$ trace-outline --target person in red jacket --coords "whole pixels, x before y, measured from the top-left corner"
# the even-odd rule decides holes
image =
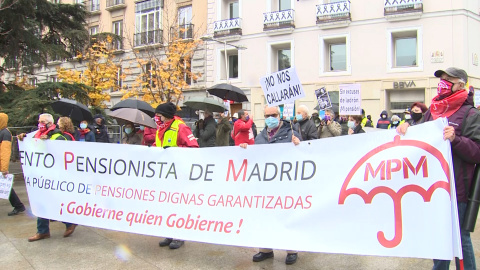
[[[156,128],[151,128],[147,126],[144,126],[140,125],[139,130],[137,133],[142,135],[142,145],[151,146],[155,143]]]
[[[241,110],[237,112],[238,116],[238,120],[234,122],[234,128],[232,132],[232,137],[235,141],[235,145],[237,146],[243,143],[246,143],[250,145],[253,145],[255,140],[252,127],[253,121],[249,116],[247,111],[243,110]]]

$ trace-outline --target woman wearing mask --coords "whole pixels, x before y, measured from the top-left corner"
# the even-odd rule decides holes
[[[123,145],[124,144],[128,144],[141,145],[142,143],[142,139],[140,135],[135,132],[135,128],[133,123],[130,122],[125,124],[124,129],[125,136],[122,140]]]
[[[349,129],[348,130],[348,135],[363,133],[365,133],[361,125],[362,117],[361,115],[351,115],[350,117],[349,115],[349,120],[347,124]]]
[[[393,115],[391,118],[391,123],[388,127],[388,129],[396,129],[397,125],[398,127],[401,121],[400,117],[396,115]]]
[[[80,122],[79,128],[75,133],[75,139],[76,141],[80,141],[95,142],[95,135],[88,126],[88,122],[85,120],[84,120]]]
[[[428,109],[426,105],[420,102],[416,102],[411,105],[410,113],[411,119],[406,121],[411,126],[418,124],[423,122],[423,116],[424,114]]]

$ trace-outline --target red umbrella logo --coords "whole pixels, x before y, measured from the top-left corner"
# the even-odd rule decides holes
[[[357,195],[361,197],[367,205],[371,203],[374,197],[378,194],[385,194],[391,197],[393,201],[395,225],[395,233],[393,239],[387,239],[383,231],[377,231],[377,238],[380,244],[387,248],[392,248],[398,246],[402,240],[402,212],[401,201],[403,196],[410,192],[418,193],[423,198],[424,202],[430,202],[433,192],[438,189],[443,189],[450,195],[450,170],[447,162],[440,151],[432,146],[424,142],[415,140],[401,140],[398,135],[394,137],[393,142],[389,142],[379,146],[369,152],[358,161],[348,174],[343,184],[339,198],[339,204],[344,204],[347,197],[351,195]],[[393,159],[382,160],[377,167],[368,162],[381,152],[394,148],[400,150],[405,146],[410,147],[415,147],[425,151],[437,159],[445,175],[446,179],[437,179],[427,188],[414,184],[400,185],[396,190],[388,185],[392,178],[392,174],[396,173],[398,174],[403,172],[403,178],[408,179],[414,175],[418,177],[428,178],[427,156],[422,156],[413,158]],[[353,176],[361,174],[362,184],[372,180],[372,176],[379,178],[382,185],[376,185],[368,192],[358,187],[349,187],[351,180],[360,178]],[[409,160],[419,160],[416,166]],[[361,169],[365,170],[363,174]]]

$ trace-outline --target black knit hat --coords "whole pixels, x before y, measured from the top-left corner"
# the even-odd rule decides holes
[[[167,103],[166,103],[158,105],[155,111],[155,113],[157,113],[161,114],[165,117],[170,119],[173,118],[176,112],[176,105],[170,102],[169,102]]]

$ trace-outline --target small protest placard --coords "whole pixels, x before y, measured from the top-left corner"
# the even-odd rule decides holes
[[[286,103],[288,104],[284,104],[283,115],[284,118],[287,119],[293,119],[294,115],[295,115],[294,110],[294,108],[295,104],[293,103]]]
[[[344,84],[339,86],[339,115],[361,115],[361,84]]]
[[[266,100],[268,106],[270,107],[294,102],[296,100],[306,96],[301,83],[298,78],[295,67],[291,68],[287,69],[276,72],[269,75],[260,79],[260,83],[262,87]]]
[[[330,98],[328,92],[325,88],[326,87],[322,87],[322,88],[315,90],[315,93],[318,105],[318,111],[322,111],[326,109],[326,108],[330,108],[332,107]]]
[[[0,198],[3,199],[8,199],[13,185],[14,174],[8,174],[5,176],[2,174],[0,174]]]

